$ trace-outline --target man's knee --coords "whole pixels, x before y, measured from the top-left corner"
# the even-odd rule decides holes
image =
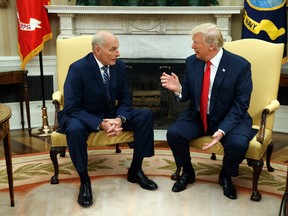
[[[145,109],[135,109],[133,112],[132,119],[133,117],[133,121],[142,122],[148,122],[153,121],[153,115],[152,111]]]
[[[70,122],[66,127],[65,132],[67,136],[72,137],[78,138],[83,136],[84,137],[88,135],[88,134],[83,124],[79,121],[72,121],[74,122]]]
[[[147,109],[139,109],[139,113],[140,112],[142,117],[144,120],[147,119],[152,119],[153,117],[153,112]]]
[[[173,138],[179,137],[179,128],[178,128],[173,124],[168,128],[167,132],[166,137],[167,135],[167,140],[168,140],[175,139]]]
[[[225,142],[225,147],[227,148],[231,147],[234,151],[236,151],[240,153],[242,152],[245,153],[248,149],[249,143],[249,139],[245,136],[237,135],[232,136],[234,137],[229,137],[229,139],[226,139]]]

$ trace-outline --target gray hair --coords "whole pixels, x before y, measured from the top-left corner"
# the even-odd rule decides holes
[[[100,46],[104,46],[105,40],[107,37],[108,36],[115,35],[112,33],[107,31],[101,30],[103,31],[100,31],[95,34],[94,35],[92,38],[91,42],[92,46],[92,50],[94,50],[94,49],[97,45]]]
[[[220,30],[215,24],[211,23],[204,23],[193,28],[191,32],[192,36],[195,34],[200,33],[202,33],[204,37],[203,38],[204,42],[205,42],[208,44],[214,44],[216,48],[216,49],[220,49],[223,46],[224,42],[222,34]]]

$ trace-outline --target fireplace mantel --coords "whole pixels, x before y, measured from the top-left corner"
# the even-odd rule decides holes
[[[49,13],[66,14],[227,14],[225,15],[239,14],[243,7],[241,6],[193,6],[191,7],[187,6],[175,7],[171,6],[167,7],[163,6],[164,7],[158,6],[79,6],[57,5],[48,5],[44,7],[46,7]]]
[[[194,25],[204,22],[212,22],[216,24],[220,27],[226,41],[231,41],[230,29],[231,25],[231,18],[233,14],[240,14],[243,7],[241,6],[226,6],[176,7],[164,7],[122,6],[76,6],[54,5],[45,6],[48,10],[48,13],[56,13],[60,19],[60,31],[59,38],[66,38],[73,37],[77,35],[88,34],[94,34],[97,30],[104,29],[112,30],[115,34],[166,34],[170,35],[179,34],[189,34]]]

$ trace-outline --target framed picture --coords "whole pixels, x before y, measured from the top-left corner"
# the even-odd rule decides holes
[[[7,7],[9,3],[9,0],[0,0],[0,7]]]

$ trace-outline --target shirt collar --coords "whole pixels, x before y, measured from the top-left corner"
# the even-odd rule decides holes
[[[100,70],[101,70],[104,65],[97,59],[95,55],[93,55],[98,65]]]
[[[221,48],[218,52],[210,61],[214,67],[215,66],[217,69],[219,65],[223,54],[223,48]]]

